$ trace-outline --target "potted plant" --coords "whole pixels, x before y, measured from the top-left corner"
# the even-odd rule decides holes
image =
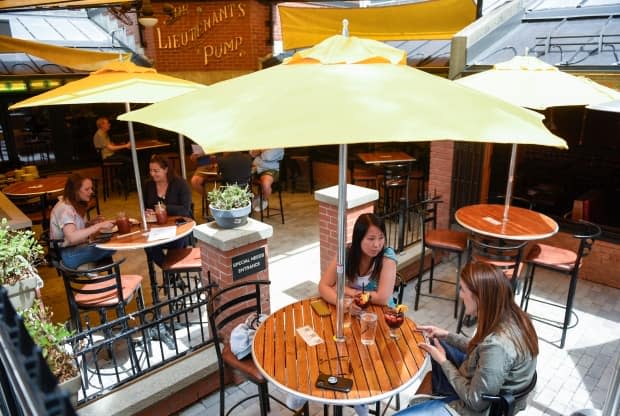
[[[251,210],[251,204],[253,195],[250,191],[247,185],[243,187],[236,184],[230,185],[221,185],[208,193],[209,207],[216,222],[221,228],[233,228],[247,223],[247,218]]]
[[[44,251],[31,230],[12,230],[4,217],[0,223],[0,283],[7,288],[10,300],[16,310],[22,310],[32,306],[37,288],[42,286],[42,282],[36,269],[38,265],[44,262]]]
[[[71,396],[71,400],[74,406],[77,404],[77,396],[81,385],[81,381],[75,361],[72,355],[70,346],[66,344],[66,340],[73,335],[73,332],[67,329],[64,324],[52,322],[52,313],[48,308],[43,306],[39,300],[36,300],[31,307],[22,311],[22,316],[25,327],[34,342],[41,348],[42,354],[46,361],[51,371],[58,380],[60,388],[68,392]]]

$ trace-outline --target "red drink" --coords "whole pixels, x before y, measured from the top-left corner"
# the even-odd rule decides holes
[[[155,205],[155,212],[157,224],[162,225],[166,224],[167,222],[168,217],[167,212],[165,205],[164,205],[160,203],[160,204]]]
[[[117,225],[119,234],[126,234],[130,232],[130,229],[131,225],[128,218],[125,214],[126,213],[119,213],[117,217],[116,224]]]
[[[390,309],[384,312],[384,318],[386,323],[390,329],[390,336],[395,339],[397,339],[398,335],[396,331],[402,325],[404,321],[404,313],[396,311],[392,309]]]
[[[371,297],[369,293],[367,292],[361,292],[356,295],[353,299],[354,303],[359,307],[363,309],[366,309],[370,304]]]

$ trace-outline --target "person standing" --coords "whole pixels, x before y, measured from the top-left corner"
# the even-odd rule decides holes
[[[93,194],[93,187],[92,180],[78,173],[74,173],[68,178],[64,188],[62,199],[54,205],[50,217],[50,239],[63,241],[59,244],[60,256],[64,264],[70,268],[76,268],[85,263],[94,263],[112,255],[115,251],[100,249],[88,243],[89,237],[105,229],[111,230],[114,226],[115,222],[98,217],[89,223],[86,219],[87,205]]]
[[[253,165],[261,187],[263,196],[262,201],[262,206],[259,206],[260,200],[258,197],[254,199],[253,203],[254,211],[259,212],[267,208],[268,204],[268,200],[272,192],[272,183],[279,181],[279,165],[284,156],[284,148],[276,148],[274,149],[258,149],[250,151],[250,156],[254,157]]]

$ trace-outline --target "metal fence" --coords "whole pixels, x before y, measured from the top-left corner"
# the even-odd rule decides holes
[[[423,210],[425,205],[429,201],[422,201],[407,205],[406,198],[401,198],[398,208],[392,212],[378,215],[384,220],[386,229],[386,246],[392,247],[398,254],[406,248],[415,244],[421,240],[420,214]]]

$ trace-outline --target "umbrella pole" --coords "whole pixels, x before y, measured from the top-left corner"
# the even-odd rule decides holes
[[[337,300],[336,309],[337,315],[335,340],[338,342],[345,342],[343,320],[344,297],[345,281],[345,261],[346,225],[345,210],[347,203],[346,198],[347,178],[346,180],[347,157],[347,144],[341,144],[339,150],[338,212],[338,244],[337,267]]]
[[[179,134],[179,151],[181,170],[181,174],[183,178],[183,179],[187,179],[186,171],[185,158],[184,136],[181,134]]]
[[[143,230],[148,230],[145,213],[144,212],[144,206],[142,190],[140,176],[137,153],[134,133],[133,124],[131,121],[128,121],[128,126],[131,149],[132,160],[133,164],[136,184],[142,225]],[[130,112],[130,104],[125,102],[126,112]]]
[[[513,186],[515,165],[516,163],[517,145],[515,142],[512,146],[511,156],[509,170],[507,186],[505,198],[505,204],[503,218],[504,222],[508,220],[508,214],[511,201],[512,197]]]

